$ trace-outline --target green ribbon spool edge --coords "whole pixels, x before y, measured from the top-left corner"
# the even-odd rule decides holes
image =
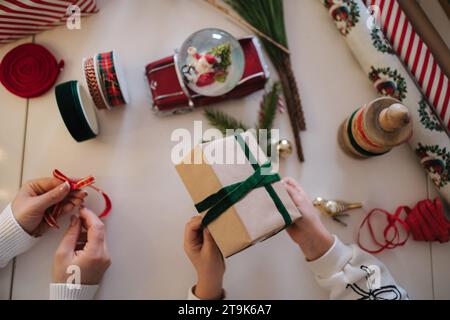
[[[98,125],[93,105],[83,88],[79,85],[78,81],[73,80],[59,84],[55,88],[55,94],[58,107],[63,120],[71,136],[78,142],[85,141],[94,138],[98,135]]]
[[[254,168],[255,172],[243,181],[224,187],[217,192],[209,196],[195,205],[196,208],[199,213],[209,210],[202,219],[202,226],[205,227],[217,218],[227,210],[242,199],[253,190],[257,188],[264,187],[269,194],[283,218],[286,227],[291,224],[292,220],[287,210],[273,188],[272,184],[281,180],[280,176],[276,173],[270,174],[262,174],[262,170],[271,168],[271,163],[267,162],[261,166],[257,162],[241,135],[234,135],[235,138],[243,150],[247,158]]]

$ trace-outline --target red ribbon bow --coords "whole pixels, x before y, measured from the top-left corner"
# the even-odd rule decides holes
[[[71,179],[66,176],[61,172],[59,170],[55,169],[53,173],[53,176],[61,181],[68,182],[70,187],[70,191],[76,190],[80,190],[86,187],[89,187],[102,194],[105,201],[105,208],[98,218],[102,218],[108,215],[112,208],[112,204],[110,199],[106,193],[102,190],[94,186],[95,178],[91,175],[86,177],[79,180],[75,180]],[[59,228],[56,221],[61,214],[63,210],[63,206],[62,202],[61,202],[47,209],[44,215],[44,220],[50,227],[54,227]]]
[[[386,249],[392,249],[405,244],[411,234],[414,240],[419,241],[438,241],[442,243],[450,241],[450,223],[445,217],[443,205],[440,199],[438,197],[433,201],[429,199],[419,201],[413,209],[406,206],[402,206],[398,207],[394,215],[385,210],[376,208],[369,212],[362,222],[358,234],[358,245],[367,252],[374,254],[379,253]],[[371,222],[371,217],[378,212],[385,215],[387,220],[387,224],[383,232],[384,243],[380,242],[376,237]],[[361,230],[366,223],[367,225],[371,239],[379,247],[376,249],[368,249],[361,244],[360,237]],[[399,226],[405,231],[406,235],[401,239]],[[405,219],[400,218],[400,215],[404,210],[407,215]]]

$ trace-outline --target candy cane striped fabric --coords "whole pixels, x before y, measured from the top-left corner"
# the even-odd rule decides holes
[[[0,44],[11,42],[24,37],[29,36],[53,27],[65,23],[68,16],[67,10],[70,5],[76,5],[80,8],[80,12],[82,16],[91,14],[97,12],[96,0],[0,0]]]
[[[435,108],[437,114],[445,126],[450,130],[450,91],[449,80],[436,62],[428,47],[414,30],[412,25],[396,0],[364,0],[367,6],[378,6],[380,15],[379,19],[380,27],[385,35],[400,58],[408,68],[431,105]]]

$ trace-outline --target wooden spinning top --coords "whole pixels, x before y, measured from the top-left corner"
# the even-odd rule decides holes
[[[338,134],[338,140],[341,147],[346,153],[354,157],[361,158],[367,158],[384,154],[388,152],[394,147],[407,141],[412,136],[412,121],[408,109],[397,100],[389,97],[384,97],[375,100],[357,110],[341,124]]]

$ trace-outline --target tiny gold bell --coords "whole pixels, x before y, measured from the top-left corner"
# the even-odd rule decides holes
[[[321,211],[329,216],[335,221],[345,226],[347,226],[346,222],[341,221],[340,218],[349,215],[345,211],[362,207],[362,203],[358,202],[354,203],[349,203],[344,201],[336,200],[326,200],[320,197],[318,197],[313,200],[313,205]]]
[[[292,145],[290,141],[286,139],[281,139],[283,140],[278,141],[276,148],[279,155],[281,157],[285,158],[291,154],[292,154],[293,150]]]

